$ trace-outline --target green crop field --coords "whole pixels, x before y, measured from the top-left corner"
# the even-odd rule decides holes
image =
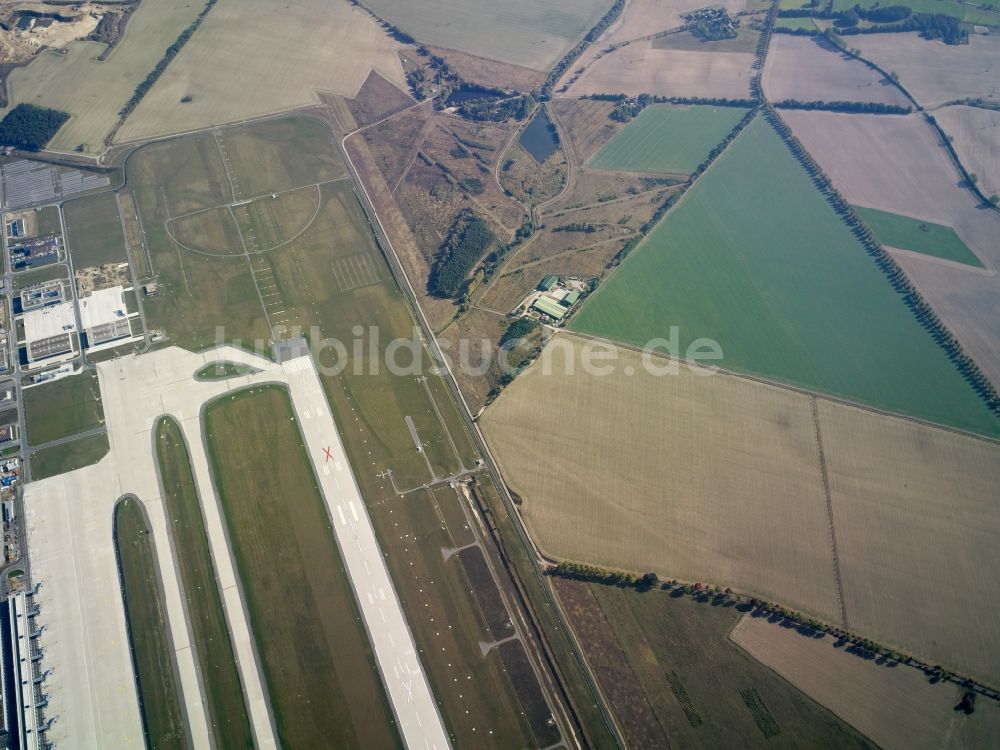
[[[109,442],[106,433],[99,433],[45,448],[30,455],[31,477],[34,481],[64,473],[95,464],[109,452]]]
[[[333,534],[327,512],[302,443],[286,390],[271,386],[261,390],[246,390],[212,403],[204,412],[208,447],[252,626],[283,747],[391,747],[399,742]]]
[[[986,434],[1000,434],[1000,424],[905,305],[874,262],[811,183],[810,178],[764,119],[753,122],[578,313],[570,328],[644,347],[653,338],[670,336],[671,326],[678,326],[680,356],[700,337],[712,338],[723,348],[724,358],[714,364],[907,415]]]
[[[738,107],[653,105],[645,108],[627,127],[608,142],[590,161],[589,166],[598,169],[613,171],[691,173],[703,162],[714,147],[723,141],[748,111]]]
[[[127,258],[123,231],[114,192],[104,192],[69,201],[63,205],[64,217],[66,224],[66,240],[74,268],[78,269],[105,264],[126,262]]]
[[[982,268],[983,264],[973,252],[968,248],[951,227],[941,225],[874,209],[856,206],[857,212],[882,244],[895,248],[907,250]]]
[[[709,599],[702,603],[685,596],[676,598],[656,589],[644,592],[610,586],[558,579],[553,583],[598,680],[610,702],[629,747],[743,748],[807,747],[871,748],[864,737],[829,711],[813,701],[729,640],[728,634],[742,615],[732,604],[713,606]]]
[[[62,378],[53,382],[27,388],[22,391],[28,443],[35,446],[72,435],[100,425],[104,419],[100,398],[100,391],[96,371],[89,370],[80,374]]]
[[[144,727],[150,748],[166,750],[186,748],[184,725],[176,673],[167,629],[162,587],[157,570],[151,534],[139,499],[126,496],[115,507],[115,544],[132,649],[132,657],[137,679]]]
[[[220,748],[249,748],[254,745],[232,644],[230,638],[204,523],[200,500],[192,472],[187,448],[178,424],[170,418],[162,418],[156,429],[156,450],[166,517],[171,520],[170,531],[187,605],[193,643],[203,682],[207,708],[216,745]]]
[[[816,26],[812,19],[807,17],[803,18],[779,18],[775,18],[775,29],[801,29],[816,30]]]
[[[553,64],[581,38],[612,6],[611,0],[505,0],[501,3],[484,0],[429,0],[419,3],[408,0],[366,0],[365,5],[422,43],[460,50],[476,55],[543,71]]]

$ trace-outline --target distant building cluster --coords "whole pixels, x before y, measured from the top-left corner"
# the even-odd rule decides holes
[[[552,274],[544,276],[536,288],[522,304],[519,309],[525,314],[538,318],[543,322],[557,323],[563,319],[583,295],[586,285],[576,278],[563,279]]]

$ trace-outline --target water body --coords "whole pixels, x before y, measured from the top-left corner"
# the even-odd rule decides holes
[[[544,162],[559,146],[559,141],[553,125],[547,115],[547,111],[543,107],[521,135],[519,142],[531,155],[534,159],[540,163]]]

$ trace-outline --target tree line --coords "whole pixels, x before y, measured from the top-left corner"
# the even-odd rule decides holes
[[[0,144],[24,150],[34,151],[43,150],[59,129],[71,117],[68,113],[27,103],[21,103],[10,110],[0,123]]]
[[[544,101],[550,98],[555,85],[563,74],[574,61],[579,58],[585,49],[602,34],[605,29],[618,18],[625,6],[625,0],[615,0],[614,4],[602,18],[595,24],[581,41],[561,59],[553,68],[542,85],[540,98]]]
[[[938,13],[914,13],[911,8],[901,5],[867,8],[857,5],[850,9],[838,12],[808,8],[779,10],[776,15],[783,18],[797,18],[808,17],[832,20],[838,34],[845,35],[910,32],[917,31],[923,37],[930,40],[939,40],[952,46],[968,42],[969,33],[955,17]],[[795,35],[819,36],[823,33],[817,29],[798,28],[794,29],[778,28],[777,32]],[[870,22],[872,26],[862,27],[858,25],[862,20]]]
[[[827,111],[874,114],[885,114],[904,115],[913,112],[913,107],[875,102],[826,101],[801,101],[794,99],[785,99],[774,104],[776,108],[783,109],[821,110]]]
[[[167,49],[163,56],[150,73],[136,87],[132,95],[118,114],[120,119],[119,124],[130,114],[163,73],[171,62],[199,27],[217,0],[207,0],[206,5],[194,20]]]
[[[886,250],[853,208],[834,187],[831,180],[811,156],[771,105],[764,105],[765,116],[812,179],[814,184],[849,228],[855,237],[875,260],[877,265],[921,325],[943,349],[955,367],[995,416],[1000,417],[1000,396],[993,385],[955,336],[943,323],[894,259]]]

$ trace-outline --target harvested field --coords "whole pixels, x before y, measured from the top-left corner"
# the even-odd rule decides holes
[[[971,34],[968,45],[948,45],[935,41],[927,41],[915,33],[863,34],[851,39],[851,46],[860,49],[862,56],[873,61],[889,72],[897,72],[901,84],[926,108],[936,107],[947,102],[965,98],[982,98],[1000,102],[1000,36],[994,35],[987,36]]]
[[[454,49],[541,71],[546,70],[581,39],[584,35],[611,7],[611,0],[507,0],[501,5],[488,0],[431,0],[417,5],[407,0],[365,0],[365,4],[381,16],[425,44]]]
[[[507,481],[525,501],[521,511],[539,546],[550,556],[717,583],[755,591],[826,618],[837,619],[837,606],[825,508],[808,397],[730,376],[703,377],[685,369],[675,376],[658,377],[643,370],[640,354],[618,348],[615,372],[605,378],[578,371],[586,340],[558,334],[535,363],[479,418]],[[576,375],[545,374],[546,362],[554,373],[563,373],[561,349],[568,348],[578,366]],[[574,429],[552,433],[528,426],[570,419]],[[713,455],[730,456],[726,471],[718,471]],[[621,419],[620,405],[629,403],[629,419]]]
[[[555,578],[554,586],[587,658],[630,748],[806,747],[871,748],[863,736],[732,643],[726,636],[741,615],[732,605],[715,606],[685,597],[676,598],[657,590],[642,592]]]
[[[862,207],[856,208],[862,219],[874,233],[878,240],[885,245],[982,268],[983,264],[950,227],[914,219],[900,215]]]
[[[994,443],[820,402],[819,409],[849,624],[879,640],[995,684],[1000,683],[1000,629],[992,607],[1000,593],[1000,583],[992,573],[1000,563],[1000,520],[995,511],[995,499],[1000,496],[1000,446]]]
[[[594,358],[599,368],[611,362],[614,372],[604,376],[582,372],[585,340],[559,333],[534,363],[481,415],[480,422],[507,480],[523,501],[521,512],[538,545],[552,557],[736,588],[839,623],[840,615],[816,434],[819,425],[828,477],[847,622],[851,629],[894,648],[996,684],[1000,676],[1000,631],[990,609],[1000,591],[992,574],[1000,554],[1000,523],[991,509],[1000,491],[1000,447],[996,443],[816,398],[816,423],[809,396],[723,373],[707,378],[682,368],[676,375],[657,376],[645,371],[641,354],[617,347],[611,360]],[[571,350],[577,373],[565,375],[560,345]],[[571,423],[574,429],[556,432],[536,429],[545,423]]]
[[[373,69],[403,90],[406,85],[397,51],[400,47],[366,12],[346,2],[329,3],[322,0],[295,0],[280,5],[264,0],[220,0],[117,134],[117,140],[122,142],[231,122],[318,103],[317,89],[354,98]]]
[[[613,171],[676,173],[691,173],[704,162],[710,151],[724,140],[746,114],[746,109],[731,107],[655,105],[645,108],[627,127],[604,146],[588,164],[591,168]]]
[[[775,34],[771,41],[765,64],[762,83],[768,98],[773,101],[792,99],[803,101],[831,101],[876,102],[906,107],[912,105],[892,82],[859,61],[838,51],[823,38]]]
[[[66,225],[66,243],[76,268],[123,262],[128,261],[115,193],[104,192],[66,202],[63,206],[64,218]]]
[[[354,598],[305,449],[287,391],[273,387],[242,392],[212,403],[203,414],[208,451],[263,670],[281,744],[290,747],[347,746],[392,747],[399,741]],[[269,468],[265,471],[249,471],[252,466]]]
[[[700,51],[661,49],[655,47],[652,41],[641,41],[626,46],[605,55],[591,65],[571,84],[566,93],[572,96],[582,96],[597,93],[623,93],[630,96],[646,93],[665,96],[747,98],[754,57],[752,53],[738,53],[716,54]]]
[[[69,152],[82,145],[85,153],[96,154],[105,150],[104,139],[118,120],[118,112],[132,95],[135,88],[158,63],[164,52],[204,7],[204,3],[187,0],[159,0],[141,4],[132,15],[125,34],[105,60],[97,60],[108,47],[103,43],[87,41],[72,42],[61,51],[45,51],[25,67],[12,71],[8,79],[10,106],[25,102],[56,108],[71,113],[71,119],[63,126],[49,145],[50,149]],[[178,99],[173,99],[170,104],[173,110]]]
[[[987,196],[1000,193],[1000,112],[964,106],[942,108],[934,113],[938,122],[947,134],[954,139],[953,144],[960,157],[968,170],[979,177],[979,186]]]
[[[182,749],[186,747],[184,722],[176,667],[166,623],[163,591],[152,545],[152,536],[140,501],[134,497],[124,497],[115,507],[114,540],[131,645],[131,650],[143,717],[143,726],[150,746],[163,750]]]
[[[693,4],[688,0],[626,0],[625,7],[619,16],[583,54],[577,62],[571,65],[559,82],[558,87],[564,86],[576,76],[578,71],[589,66],[605,55],[608,48],[626,44],[634,40],[644,39],[653,34],[681,27],[685,22],[681,15],[697,8],[697,4]],[[724,7],[732,14],[746,9],[746,0],[724,0],[712,7]]]
[[[572,329],[641,346],[678,326],[679,356],[700,337],[711,337],[723,350],[722,366],[939,423],[988,434],[1000,434],[1000,424],[935,341],[920,324],[874,262],[814,186],[809,177],[765,119],[753,121],[613,275],[591,296],[570,323]],[[790,316],[798,321],[794,333],[784,324]]]
[[[939,750],[990,746],[1000,732],[1000,708],[991,700],[981,697],[977,700],[975,713],[970,716],[955,710],[964,690],[951,683],[932,684],[922,672],[905,666],[870,661],[837,646],[833,637],[816,638],[802,635],[794,629],[747,614],[732,631],[731,638],[752,656],[863,733],[885,750]]]

